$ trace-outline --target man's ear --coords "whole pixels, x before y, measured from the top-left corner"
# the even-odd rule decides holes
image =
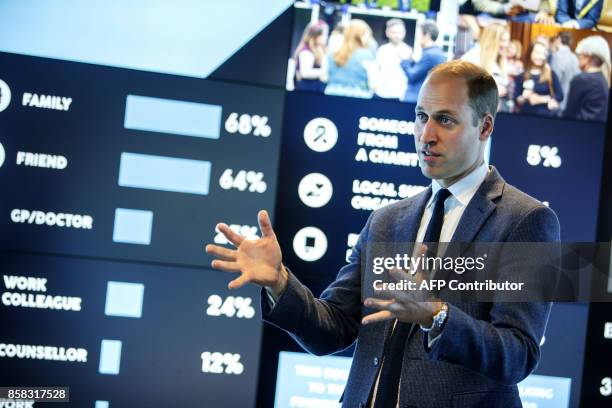
[[[494,120],[493,116],[489,113],[487,113],[483,118],[481,123],[479,127],[480,135],[479,133],[479,138],[481,141],[485,141],[489,138],[493,131],[494,125]]]

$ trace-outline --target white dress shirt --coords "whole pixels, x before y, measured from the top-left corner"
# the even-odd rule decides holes
[[[483,164],[448,188],[451,194],[445,202],[444,209],[444,220],[440,236],[439,242],[450,242],[460,220],[467,206],[486,177],[489,171],[488,167],[484,162]],[[436,180],[432,180],[432,195],[425,208],[416,238],[416,242],[422,242],[432,216],[433,206],[433,201],[438,191],[443,188]]]

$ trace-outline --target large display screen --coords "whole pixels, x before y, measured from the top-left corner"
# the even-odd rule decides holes
[[[70,386],[70,402],[55,406],[126,407],[132,406],[289,407],[337,407],[349,372],[351,348],[339,356],[315,357],[300,353],[290,337],[261,323],[260,288],[250,284],[234,292],[226,286],[235,276],[212,269],[204,247],[207,243],[230,244],[215,228],[220,221],[247,238],[257,239],[260,233],[255,214],[262,208],[270,212],[287,267],[317,295],[332,282],[346,260],[371,212],[425,190],[431,181],[422,175],[414,145],[415,102],[426,72],[445,60],[462,59],[479,64],[493,73],[501,97],[494,133],[485,150],[486,161],[497,168],[506,181],[551,207],[559,217],[563,242],[594,242],[601,222],[597,215],[606,192],[605,173],[611,35],[606,32],[609,10],[596,1],[577,14],[563,0],[555,10],[546,1],[509,3],[490,1],[302,1],[284,0],[170,3],[158,2],[35,2],[27,0],[0,3],[0,260],[0,386]],[[602,364],[610,355],[612,320],[608,304],[557,303],[553,308],[543,340],[540,365],[519,387],[524,407],[607,407],[612,397],[612,372]]]

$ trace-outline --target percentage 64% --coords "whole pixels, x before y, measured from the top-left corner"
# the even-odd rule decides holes
[[[260,172],[243,170],[238,170],[234,176],[234,169],[225,169],[219,180],[219,184],[221,188],[228,190],[233,188],[238,190],[259,193],[264,193],[267,189],[267,184],[264,180],[264,173]]]

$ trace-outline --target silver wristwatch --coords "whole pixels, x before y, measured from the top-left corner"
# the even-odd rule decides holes
[[[447,317],[449,308],[447,303],[443,303],[441,309],[432,317],[433,321],[431,327],[428,328],[421,326],[421,329],[426,332],[429,332],[435,329],[437,332],[441,331],[443,325]]]

